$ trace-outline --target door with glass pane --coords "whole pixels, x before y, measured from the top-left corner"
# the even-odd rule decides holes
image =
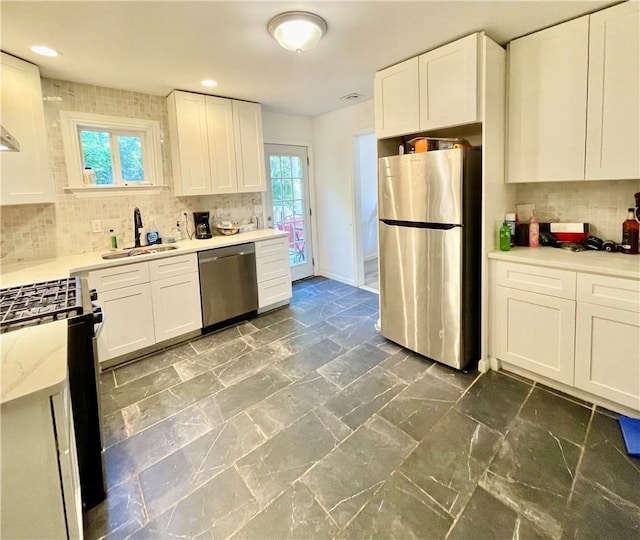
[[[265,144],[266,167],[268,180],[265,205],[266,209],[267,225],[287,233],[292,280],[297,280],[313,275],[311,232],[307,151],[307,147]]]

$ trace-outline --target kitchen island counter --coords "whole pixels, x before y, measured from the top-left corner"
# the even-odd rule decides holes
[[[0,336],[1,361],[0,366],[0,403],[3,407],[7,404],[28,397],[32,399],[38,396],[49,396],[61,391],[67,380],[67,319],[40,325],[32,326],[5,333]]]
[[[186,240],[171,244],[162,244],[177,247],[178,249],[163,252],[123,258],[106,260],[100,257],[109,250],[99,252],[65,256],[49,259],[44,259],[11,265],[3,265],[0,276],[0,282],[3,287],[15,286],[38,282],[64,278],[93,270],[138,263],[150,260],[182,255],[195,252],[249,242],[253,242],[286,236],[287,232],[270,229],[262,229],[254,231],[227,236],[215,236],[209,239],[199,240]]]
[[[640,255],[626,255],[628,254],[590,251],[572,252],[558,248],[543,247],[537,248],[517,247],[509,251],[493,251],[487,256],[491,259],[524,264],[569,270],[622,278],[640,279]]]

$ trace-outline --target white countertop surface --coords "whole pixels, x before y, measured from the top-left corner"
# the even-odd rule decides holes
[[[150,260],[186,254],[214,248],[287,236],[288,232],[269,229],[263,229],[254,231],[227,236],[215,236],[210,239],[200,240],[186,240],[167,245],[177,246],[177,249],[155,254],[148,254],[127,258],[107,260],[101,258],[101,254],[108,253],[108,249],[95,253],[64,256],[12,265],[3,265],[0,274],[0,283],[2,287],[7,287],[63,278],[97,269],[137,263]]]
[[[0,344],[1,353],[0,374],[0,402],[2,406],[28,396],[30,399],[52,395],[58,392],[63,388],[67,378],[67,320],[61,320],[9,332],[2,334]]]
[[[516,247],[509,251],[493,251],[488,255],[490,259],[563,269],[624,278],[640,279],[640,255],[629,255],[621,253],[610,253],[602,251],[593,251],[571,252],[560,248],[544,247],[536,248]]]

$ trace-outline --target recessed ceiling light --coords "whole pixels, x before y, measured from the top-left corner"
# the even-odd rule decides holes
[[[62,55],[59,52],[49,47],[42,45],[38,45],[36,46],[32,46],[31,49],[34,53],[44,56],[51,57],[56,57]]]
[[[202,80],[201,83],[203,86],[210,87],[216,87],[218,83],[214,80]]]

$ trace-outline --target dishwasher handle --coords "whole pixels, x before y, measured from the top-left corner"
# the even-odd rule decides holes
[[[238,252],[225,255],[215,256],[209,256],[201,257],[199,260],[200,263],[207,263],[219,260],[224,259],[241,256],[252,255],[254,254],[254,252],[246,251],[242,251]]]

